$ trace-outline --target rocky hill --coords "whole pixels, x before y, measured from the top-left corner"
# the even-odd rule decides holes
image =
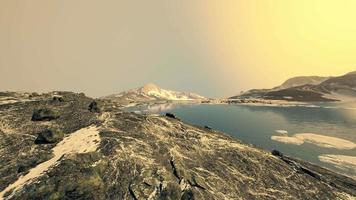
[[[125,104],[145,102],[154,101],[189,101],[202,100],[206,99],[206,98],[197,94],[189,92],[181,92],[163,89],[156,85],[152,83],[149,83],[142,87],[119,93],[120,94],[115,94],[103,97],[101,99],[105,99],[120,103],[121,104]]]
[[[286,97],[289,97],[288,100],[303,101],[356,101],[356,74],[351,73],[338,77],[334,77],[327,80],[317,85],[305,85],[286,89],[282,90],[268,92],[264,94],[264,98],[269,99],[286,99]]]
[[[330,78],[330,77],[310,76],[297,76],[299,77],[294,77],[287,80],[280,85],[270,89],[253,89],[246,92],[240,95],[235,96],[230,98],[248,97],[259,98],[266,94],[266,93],[271,92],[283,90],[295,87],[297,87],[305,85],[317,85]]]
[[[291,88],[306,85],[317,85],[325,81],[331,77],[310,76],[300,76],[298,77],[294,77],[287,80],[281,85],[277,87],[272,89],[273,90],[279,90]]]
[[[230,98],[259,98],[271,100],[303,101],[305,102],[318,101],[322,102],[333,101],[356,101],[356,74],[352,72],[342,76],[326,78],[322,77],[310,77],[306,78],[300,77],[287,80],[284,85],[272,89],[252,90],[239,96],[235,96]],[[294,85],[292,80],[295,80]]]
[[[0,198],[11,199],[141,199],[279,199],[354,199],[356,195],[356,181],[352,179],[302,161],[288,157],[277,151],[270,153],[232,138],[218,131],[186,124],[173,116],[142,115],[124,112],[114,107],[111,101],[103,99],[95,100],[84,95],[67,92],[56,92],[40,95],[24,97],[17,102],[6,102],[0,105]]]

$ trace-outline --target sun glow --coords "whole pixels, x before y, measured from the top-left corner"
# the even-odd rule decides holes
[[[215,55],[216,61],[230,67],[221,69],[224,77],[231,77],[231,83],[237,80],[232,77],[238,74],[253,80],[245,82],[264,85],[268,84],[271,86],[288,77],[299,75],[339,75],[356,69],[356,58],[355,54],[356,46],[356,1],[349,0],[337,1],[313,0],[294,0],[289,1],[279,0],[249,1],[226,1],[229,3],[211,2],[201,15],[208,23],[201,23],[208,33],[206,40],[211,42],[211,55]],[[267,75],[262,82],[259,73],[263,73]]]

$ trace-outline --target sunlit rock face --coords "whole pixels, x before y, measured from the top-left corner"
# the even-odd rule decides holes
[[[8,199],[349,199],[356,196],[356,184],[354,180],[299,160],[286,157],[282,153],[274,154],[243,143],[217,131],[185,124],[178,119],[154,115],[143,115],[124,112],[116,108],[110,100],[96,100],[100,112],[91,112],[88,108],[94,100],[81,94],[69,93],[59,93],[64,101],[53,101],[53,93],[38,96],[34,99],[0,105],[0,193],[1,197]],[[64,139],[48,144],[36,144],[35,140],[40,132],[54,127],[64,133]],[[50,121],[30,121],[34,110],[44,108],[57,110],[59,117]]]

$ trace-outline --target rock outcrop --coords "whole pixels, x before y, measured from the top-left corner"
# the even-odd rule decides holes
[[[34,111],[31,120],[34,121],[50,121],[59,118],[59,116],[60,116],[58,112],[47,108],[42,108],[44,109],[39,109]]]
[[[35,141],[36,144],[45,144],[58,142],[62,140],[64,136],[63,131],[62,133],[59,129],[55,129],[51,128],[53,129],[47,129],[39,133],[38,136]]]
[[[100,109],[96,101],[94,101],[90,103],[89,106],[89,111],[92,112],[100,113]]]
[[[346,199],[350,199],[356,197],[356,181],[306,162],[284,156],[279,152],[271,153],[241,142],[223,133],[210,129],[186,124],[179,120],[171,117],[128,113],[115,108],[109,101],[101,100],[101,113],[90,112],[87,107],[94,100],[82,95],[71,93],[60,93],[67,100],[58,104],[53,104],[50,97],[43,95],[35,101],[14,104],[0,105],[0,195],[6,199],[186,199]],[[37,133],[52,128],[60,128],[66,134],[62,142],[50,144],[34,144]],[[50,121],[31,121],[32,110],[45,107],[58,110],[61,114],[60,118]],[[77,143],[69,138],[74,134],[82,133],[81,137],[85,136],[86,127],[96,127],[98,134],[88,134],[88,142]],[[44,169],[23,184],[11,185],[21,181],[25,174],[36,171],[38,167],[43,167],[50,161],[56,161]],[[69,144],[82,151],[67,151],[62,155],[58,155],[59,145]],[[90,147],[82,148],[86,143],[91,143]],[[77,148],[71,145],[82,145]]]

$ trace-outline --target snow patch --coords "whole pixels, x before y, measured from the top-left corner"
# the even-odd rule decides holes
[[[324,98],[337,100],[341,102],[352,102],[356,101],[356,97],[351,95],[346,95],[334,92],[329,93],[331,94],[324,94],[323,96]]]
[[[52,167],[56,165],[58,160],[65,154],[78,153],[83,153],[95,151],[100,141],[99,131],[98,131],[97,127],[92,126],[85,128],[81,129],[71,134],[60,142],[52,149],[54,157],[47,161],[40,164],[33,168],[25,175],[20,177],[17,181],[10,185],[1,192],[0,193],[0,199],[4,199],[4,194],[12,190],[12,195],[16,191],[22,187],[27,183],[32,180],[39,177]]]

